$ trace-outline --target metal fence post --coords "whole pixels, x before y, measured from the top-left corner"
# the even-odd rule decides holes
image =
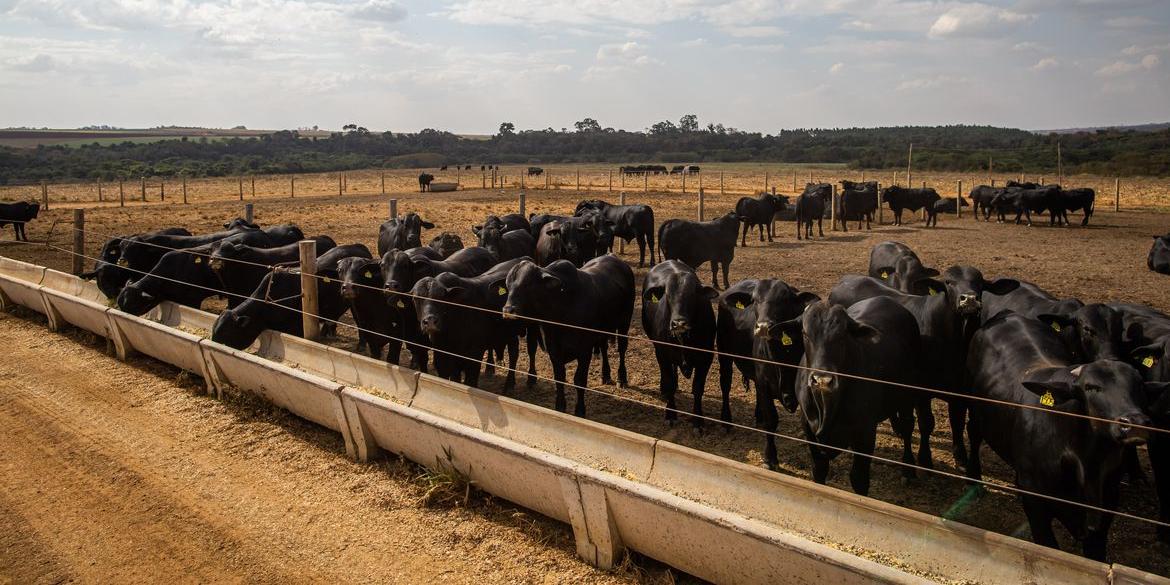
[[[398,199],[394,198],[389,200],[389,219],[396,219],[398,216]]]
[[[302,321],[303,335],[305,339],[313,340],[319,337],[318,300],[318,291],[316,275],[316,240],[301,240],[299,244],[300,276],[302,295]]]

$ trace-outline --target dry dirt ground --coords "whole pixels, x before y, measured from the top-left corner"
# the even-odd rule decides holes
[[[943,217],[938,228],[925,230],[918,220],[906,226],[875,225],[872,231],[831,232],[826,221],[826,237],[797,243],[793,223],[777,223],[777,241],[765,244],[750,236],[748,248],[739,248],[731,269],[731,281],[752,277],[773,277],[824,295],[842,275],[866,272],[869,248],[882,240],[897,239],[915,248],[926,263],[942,268],[957,263],[975,265],[989,276],[1012,276],[1033,281],[1057,295],[1078,297],[1087,302],[1116,300],[1145,303],[1170,312],[1166,277],[1149,272],[1144,265],[1152,234],[1166,233],[1170,216],[1152,213],[1110,213],[1102,203],[1089,228],[1026,227],[973,221],[967,212],[962,219]],[[684,423],[670,429],[663,423],[656,365],[648,343],[633,341],[630,347],[630,388],[602,386],[596,364],[590,375],[589,418],[754,464],[761,463],[762,437],[748,430],[694,432]],[[1002,533],[1027,536],[1027,527],[1017,501],[1008,493],[995,490],[975,499],[965,498],[965,484],[958,480],[923,474],[909,488],[903,484],[898,468],[876,465],[871,497]],[[255,219],[264,224],[296,222],[310,235],[329,233],[340,243],[363,242],[374,248],[378,225],[386,216],[386,199],[378,195],[259,200]],[[179,224],[198,232],[208,232],[240,212],[239,202],[212,202],[187,205],[152,205],[87,211],[88,249],[96,250],[105,234],[120,234]],[[450,194],[400,194],[399,212],[417,211],[438,226],[423,238],[450,229],[472,242],[469,226],[488,214],[516,211],[513,192],[502,197],[493,192],[469,191]],[[1113,528],[1110,559],[1163,574],[1170,574],[1170,561],[1163,546],[1154,544],[1154,527],[1137,521],[1119,520]],[[695,195],[629,193],[628,202],[653,204],[658,223],[670,217],[695,217]],[[616,194],[555,191],[528,192],[528,212],[571,212],[577,200],[597,196],[616,200]],[[67,254],[35,246],[8,244],[0,246],[0,253],[63,269],[70,267]],[[1156,517],[1156,502],[1151,485],[1141,484],[1125,488],[1123,510],[1145,517]],[[809,477],[808,449],[797,442],[779,440],[782,473]],[[951,458],[945,412],[938,403],[939,426],[933,441],[937,469],[962,474]],[[735,421],[751,425],[754,398],[742,390],[738,375],[731,395]],[[518,387],[516,398],[552,407],[552,387],[542,382],[534,388]],[[33,240],[46,238],[54,219],[66,219],[68,211],[54,209],[28,229]],[[987,477],[1010,484],[1013,473],[991,453],[984,457]],[[887,426],[882,426],[877,455],[898,460],[901,451]],[[733,207],[736,197],[707,195],[706,207],[709,218]],[[708,414],[718,413],[717,373],[712,370],[703,407]],[[829,484],[848,490],[845,456],[834,462]],[[800,437],[796,417],[782,414],[779,432]],[[68,241],[67,226],[58,225],[51,239],[62,246]],[[343,328],[336,344],[352,348],[354,335]],[[498,391],[501,378],[486,378],[481,385]],[[636,261],[636,246],[628,245],[624,259]],[[550,375],[545,358],[537,358],[540,373]],[[689,406],[691,397],[683,390],[678,403]],[[632,334],[641,335],[636,309]],[[705,281],[710,273],[704,266],[699,272]],[[639,283],[646,270],[636,270]]]

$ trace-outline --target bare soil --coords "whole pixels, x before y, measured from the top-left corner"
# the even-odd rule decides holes
[[[1166,233],[1170,216],[1148,212],[1111,212],[1103,202],[1089,227],[1049,228],[1045,216],[1033,227],[975,222],[967,209],[962,219],[942,217],[937,228],[927,229],[917,220],[905,226],[875,225],[872,231],[831,232],[825,221],[825,238],[797,242],[793,223],[777,223],[777,241],[767,244],[750,235],[747,248],[737,248],[730,279],[774,277],[823,295],[845,274],[866,272],[869,248],[883,240],[899,240],[915,248],[927,264],[942,268],[958,263],[977,266],[988,276],[1012,276],[1032,281],[1060,296],[1077,296],[1086,302],[1115,300],[1143,303],[1170,312],[1166,277],[1148,271],[1144,263],[1152,234]],[[589,418],[753,464],[761,464],[762,436],[749,430],[694,432],[689,425],[665,426],[658,389],[658,372],[649,344],[635,341],[629,346],[630,388],[602,385],[596,363],[590,377]],[[903,483],[898,467],[876,465],[871,497],[994,531],[1027,538],[1027,524],[1013,495],[995,489],[975,499],[965,498],[966,487],[963,481],[922,473],[909,487]],[[340,243],[362,242],[374,248],[379,223],[386,218],[386,199],[379,195],[258,200],[255,219],[264,224],[296,222],[310,235],[329,234]],[[88,250],[97,250],[106,234],[121,234],[174,225],[206,233],[241,212],[239,202],[220,201],[182,205],[154,205],[87,210]],[[398,195],[400,213],[416,210],[438,227],[424,233],[424,242],[439,231],[452,230],[473,244],[469,226],[488,214],[516,212],[515,193],[466,191],[453,193]],[[1109,553],[1111,560],[1162,574],[1170,574],[1170,560],[1164,547],[1154,544],[1154,526],[1120,519],[1114,525]],[[673,217],[695,217],[695,194],[629,192],[626,202],[652,204],[658,222]],[[528,212],[570,213],[578,199],[599,197],[616,202],[617,192],[542,191],[528,193]],[[66,270],[70,267],[68,254],[38,246],[7,244],[0,247],[0,253]],[[964,472],[951,458],[945,407],[936,405],[939,425],[933,440],[936,468],[960,475]],[[1126,486],[1122,510],[1145,517],[1156,517],[1157,505],[1151,484]],[[782,473],[809,477],[808,448],[796,442],[779,440]],[[732,395],[732,414],[738,423],[752,425],[754,397],[744,392],[737,375]],[[552,385],[541,383],[530,389],[520,384],[516,398],[552,407]],[[67,210],[53,210],[28,229],[31,239],[45,239],[55,219],[67,220]],[[1012,481],[1012,471],[992,454],[984,455],[986,476],[1006,484]],[[705,205],[710,218],[732,209],[736,196],[708,192]],[[887,426],[882,426],[877,455],[898,460],[901,450]],[[847,457],[835,460],[829,484],[848,490]],[[705,413],[718,415],[717,372],[712,371],[704,404]],[[801,437],[796,416],[784,414],[778,432]],[[67,225],[58,225],[50,239],[68,248]],[[335,344],[352,349],[355,336],[343,327]],[[499,391],[502,377],[482,379],[484,388]],[[637,245],[629,244],[623,258],[636,263]],[[541,375],[552,375],[542,356],[537,365]],[[641,335],[637,308],[631,333]],[[681,405],[691,404],[686,389],[677,397]],[[710,273],[704,265],[699,274],[706,281]],[[639,282],[646,270],[637,269]]]

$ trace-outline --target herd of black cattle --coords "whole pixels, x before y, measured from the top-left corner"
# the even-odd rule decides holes
[[[779,428],[778,403],[798,417],[810,445],[813,479],[824,483],[831,460],[843,450],[854,452],[849,478],[855,492],[866,495],[878,426],[886,420],[903,443],[904,475],[914,476],[914,466],[933,468],[929,439],[934,427],[931,400],[947,401],[955,460],[974,479],[981,477],[980,446],[985,442],[1014,469],[1019,488],[1108,509],[1118,506],[1122,474],[1140,475],[1136,445],[1147,444],[1164,521],[1170,521],[1170,437],[1149,428],[1170,429],[1170,318],[1147,307],[1129,304],[1089,304],[1055,297],[1031,283],[1005,278],[988,281],[976,267],[929,268],[906,245],[885,241],[872,249],[868,274],[846,276],[825,296],[797,289],[777,278],[728,282],[728,266],[752,227],[771,240],[776,217],[795,218],[799,237],[812,236],[812,223],[823,219],[834,190],[826,184],[810,184],[793,204],[770,194],[740,199],[734,211],[710,221],[667,220],[656,225],[651,207],[583,200],[570,215],[491,216],[472,228],[478,245],[465,247],[459,234],[444,232],[423,245],[422,230],[435,227],[413,212],[380,225],[376,256],[363,244],[338,245],[328,236],[316,236],[319,313],[328,326],[349,310],[359,329],[358,350],[396,364],[405,344],[411,367],[472,385],[507,359],[504,393],[513,390],[521,338],[529,355],[527,384],[535,383],[537,352],[548,355],[555,380],[555,408],[566,412],[566,367],[574,362],[575,414],[585,416],[585,394],[592,358],[600,356],[602,381],[611,385],[610,344],[616,345],[618,385],[626,386],[627,336],[640,293],[642,329],[654,345],[668,422],[675,423],[679,374],[691,380],[695,426],[703,425],[702,399],[709,371],[718,358],[722,421],[731,422],[729,395],[735,370],[755,393],[755,426],[770,432]],[[242,350],[267,329],[302,335],[298,244],[306,235],[293,224],[263,229],[238,218],[218,232],[196,236],[181,227],[114,238],[105,243],[90,279],[125,312],[142,315],[164,300],[198,308],[210,296],[226,297],[228,307],[215,321],[211,339]],[[1084,554],[1102,560],[1112,516],[1039,497],[1021,498],[1035,541],[1055,547],[1054,519],[1082,541]],[[1011,201],[1020,214],[1036,211],[1040,196],[1054,223],[1070,209],[1092,214],[1092,194],[1026,185],[972,194],[985,218]],[[835,204],[841,223],[870,220],[878,199],[877,184],[844,182]],[[880,193],[899,221],[902,210],[937,212],[939,196],[931,190],[892,188]],[[611,253],[617,238],[639,245],[639,266],[651,265],[639,291],[632,267]],[[770,468],[779,463],[773,435],[766,434],[764,458]],[[695,269],[709,261],[713,286],[703,285]],[[1170,530],[1158,527],[1158,538],[1170,542]],[[919,434],[916,455],[912,438],[916,421]],[[717,291],[720,266],[725,290]]]

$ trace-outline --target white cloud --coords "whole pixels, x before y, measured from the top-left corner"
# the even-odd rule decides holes
[[[660,64],[662,63],[646,54],[646,46],[634,41],[601,45],[596,54],[597,62],[614,62],[626,65],[643,65]]]
[[[1142,70],[1150,70],[1159,66],[1162,60],[1155,54],[1147,54],[1143,58],[1136,62],[1120,61],[1116,61],[1097,70],[1096,75],[1104,77],[1114,77]]]
[[[828,71],[832,74],[837,74],[844,70],[845,66],[843,62],[838,62],[829,67]]]
[[[786,32],[779,27],[773,26],[745,26],[743,27],[731,27],[724,29],[727,34],[733,37],[742,38],[764,38],[782,36]]]
[[[874,26],[872,23],[862,20],[854,19],[846,22],[841,26],[842,29],[847,30],[868,31],[873,30]]]
[[[680,43],[681,47],[694,48],[704,47],[710,44],[705,38],[697,38]]]
[[[1156,25],[1158,23],[1150,18],[1143,16],[1125,16],[1109,18],[1105,22],[1106,27],[1125,29],[1134,28],[1138,28]]]
[[[1004,36],[1019,26],[1031,21],[1034,16],[977,2],[955,5],[935,20],[928,33],[929,38],[993,37]]]
[[[1050,50],[1047,47],[1038,43],[1029,41],[1016,43],[1012,47],[1012,51],[1025,52],[1037,52]]]
[[[1046,57],[1041,59],[1030,68],[1034,71],[1041,71],[1058,67],[1060,63],[1055,57]]]
[[[957,77],[945,75],[936,76],[912,79],[901,82],[896,88],[897,91],[918,91],[929,90],[952,85],[966,84],[969,81],[964,77]]]

